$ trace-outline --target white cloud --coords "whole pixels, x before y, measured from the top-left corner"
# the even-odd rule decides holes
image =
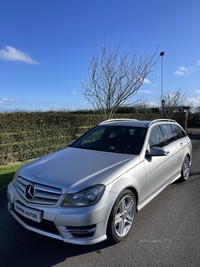
[[[148,90],[139,90],[139,92],[147,94],[153,94],[155,92]]]
[[[193,104],[197,106],[198,105],[199,107],[200,103],[200,90],[198,89],[197,89],[193,91],[197,94],[195,95],[194,93],[194,96],[190,97],[188,97],[188,101]]]
[[[183,65],[184,66],[178,67],[178,68],[174,73],[174,75],[185,76],[183,75],[188,75],[195,71],[199,70],[200,62],[200,61],[197,61],[196,65],[194,66],[192,66],[188,67],[188,68]]]
[[[191,68],[187,68],[184,66],[180,66],[182,67],[178,67],[177,71],[174,72],[175,75],[177,75],[181,76],[179,75],[183,76],[187,74],[190,74],[192,72],[192,68],[190,67]]]
[[[142,79],[144,78],[139,78],[140,81],[146,84],[150,84],[152,82],[146,78]]]
[[[152,83],[150,81],[150,79],[149,81],[146,77],[143,81],[143,83],[148,84]]]
[[[200,105],[200,97],[191,97],[193,98],[188,98],[188,101],[194,104],[199,105]]]
[[[159,105],[157,103],[153,102],[147,102],[150,107],[157,107]]]
[[[73,90],[72,95],[77,95],[78,94],[75,90],[74,92]]]
[[[188,69],[184,66],[180,67],[179,66],[179,70],[183,72],[188,72]]]
[[[158,83],[154,83],[156,84],[152,84],[152,87],[157,87],[158,85]]]
[[[35,65],[39,64],[39,62],[33,59],[22,51],[19,50],[14,47],[10,46],[6,46],[5,49],[0,49],[0,60],[17,61],[21,61],[29,64],[33,64]]]
[[[24,104],[24,101],[21,101],[8,98],[4,97],[2,98],[0,98],[0,105],[4,105],[19,104]]]
[[[7,104],[14,103],[14,99],[4,98],[0,98],[0,104]]]
[[[174,72],[174,75],[182,76],[181,75],[183,76],[185,74],[179,70],[178,70]]]

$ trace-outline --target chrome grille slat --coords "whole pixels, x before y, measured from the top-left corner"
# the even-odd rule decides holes
[[[19,188],[20,189],[23,191],[25,191],[26,186],[22,185],[24,184],[18,183],[17,184],[17,185]]]
[[[29,181],[24,179],[20,177],[18,177],[17,180],[19,182],[25,186],[27,186],[30,182]]]
[[[24,192],[21,188],[20,188],[18,188],[17,192],[18,190],[18,194],[19,192],[22,196]]]
[[[60,194],[61,192],[60,191],[62,190],[55,188],[52,189],[52,187],[48,187],[48,189],[46,186],[40,185],[40,187],[37,187],[37,183],[35,186],[36,191],[37,189],[40,190],[45,191],[51,193],[55,193]]]
[[[61,194],[62,194],[62,190],[58,188],[55,188],[50,186],[44,185],[34,182],[31,181],[22,177],[17,177],[16,185],[16,189],[17,191],[25,201],[33,204],[46,205],[46,206],[51,205],[51,206],[56,204],[59,199]],[[26,187],[30,184],[34,186],[34,195],[31,199],[27,199],[26,194]]]
[[[54,194],[53,195],[51,191],[51,196],[46,190],[45,192],[40,190],[39,192],[38,188],[35,193],[35,197],[41,198],[45,198],[50,199],[58,200],[60,195],[59,196]]]

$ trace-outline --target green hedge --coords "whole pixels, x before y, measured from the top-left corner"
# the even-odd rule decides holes
[[[16,112],[14,113],[0,113],[0,165],[4,165],[13,162],[22,161],[42,156],[43,155],[62,148],[68,146],[72,140],[77,138],[81,134],[89,128],[101,121],[100,115],[75,115],[68,112],[48,112],[44,113],[40,112],[34,112],[30,113],[26,112]]]
[[[85,114],[65,112],[65,111],[56,112],[50,111],[52,112],[24,112],[0,113],[0,165],[5,165],[13,162],[24,161],[35,158],[65,147],[69,145],[73,139],[75,139],[88,130],[88,129],[102,121],[102,116],[97,114]],[[117,114],[116,117],[121,118],[149,119],[149,120],[157,118],[158,114],[146,113],[148,114],[131,113],[127,114]]]

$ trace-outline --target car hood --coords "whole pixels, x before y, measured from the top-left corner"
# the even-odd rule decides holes
[[[82,149],[70,147],[64,149],[45,156],[22,167],[19,171],[18,175],[38,183],[44,184],[62,189],[62,194],[75,192],[92,185],[98,184],[102,184],[106,185],[124,173],[134,165],[138,164],[139,156],[133,155],[99,151]]]

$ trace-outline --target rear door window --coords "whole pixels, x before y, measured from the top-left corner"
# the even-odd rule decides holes
[[[186,134],[183,130],[179,125],[174,125],[173,123],[172,127],[174,131],[175,136],[176,134],[177,139],[179,139],[186,136]]]

